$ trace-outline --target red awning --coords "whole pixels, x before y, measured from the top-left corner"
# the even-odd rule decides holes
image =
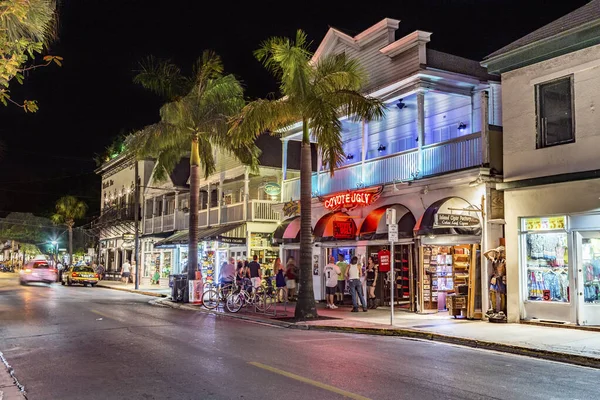
[[[392,208],[396,210],[396,222],[398,225],[398,232],[400,237],[409,238],[413,236],[413,232],[412,231],[415,224],[415,218],[411,211],[406,207],[400,204],[392,204],[390,205],[382,206],[370,212],[361,225],[359,236],[361,240],[387,239],[388,235],[388,228],[385,216],[387,208]]]
[[[299,231],[300,233],[300,217],[299,216],[290,218],[282,222],[280,226],[276,229],[273,235],[273,241],[276,243],[288,243],[299,242],[300,238]]]
[[[323,241],[346,240],[352,240],[356,238],[357,227],[353,219],[344,212],[335,212],[324,215],[316,224],[314,230],[314,235],[315,241],[321,242]]]

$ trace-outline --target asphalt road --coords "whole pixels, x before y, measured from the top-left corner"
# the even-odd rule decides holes
[[[22,287],[0,272],[0,351],[14,368],[30,399],[297,399],[493,399],[589,399],[597,397],[600,371],[586,368],[444,344],[394,338],[321,332],[291,330],[217,317],[200,313],[148,305],[149,297],[101,288],[49,286],[41,285]]]

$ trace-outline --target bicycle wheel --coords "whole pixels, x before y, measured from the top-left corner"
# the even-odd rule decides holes
[[[243,295],[240,293],[231,293],[227,298],[226,303],[226,307],[229,312],[236,313],[242,308],[243,302]]]
[[[258,312],[264,312],[269,309],[268,308],[267,296],[265,291],[260,288],[258,288],[255,293],[253,299],[254,304]]]
[[[213,289],[209,289],[203,293],[202,302],[203,300],[203,306],[210,310],[215,309],[219,304],[219,295],[217,291]]]

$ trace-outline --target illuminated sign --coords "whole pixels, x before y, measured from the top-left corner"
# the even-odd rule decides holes
[[[435,227],[468,227],[479,226],[480,222],[479,218],[472,216],[467,215],[451,214],[447,214],[439,213],[435,215]]]
[[[281,194],[281,186],[277,183],[271,183],[273,182],[265,184],[264,189],[265,193],[270,196],[277,196]]]
[[[352,219],[347,221],[333,221],[333,234],[334,238],[339,239],[354,239],[356,234],[356,227]]]
[[[298,215],[300,212],[300,205],[299,201],[291,201],[284,204],[283,209],[284,216],[289,217]]]
[[[122,235],[122,239],[125,241],[130,241],[134,240],[135,236],[133,233],[125,233]]]
[[[329,196],[320,197],[319,199],[323,202],[325,208],[333,211],[343,209],[351,210],[355,208],[367,206],[374,203],[379,197],[383,190],[383,186],[380,187],[369,189],[353,191],[349,191],[346,193],[336,194]]]
[[[566,229],[566,216],[559,216],[557,217],[548,217],[532,218],[528,218],[524,219],[525,230],[529,231],[544,230],[562,230]]]

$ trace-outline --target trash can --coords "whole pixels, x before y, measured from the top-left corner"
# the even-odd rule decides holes
[[[172,300],[176,302],[184,302],[184,296],[187,285],[187,274],[172,274],[173,279],[172,292]]]

